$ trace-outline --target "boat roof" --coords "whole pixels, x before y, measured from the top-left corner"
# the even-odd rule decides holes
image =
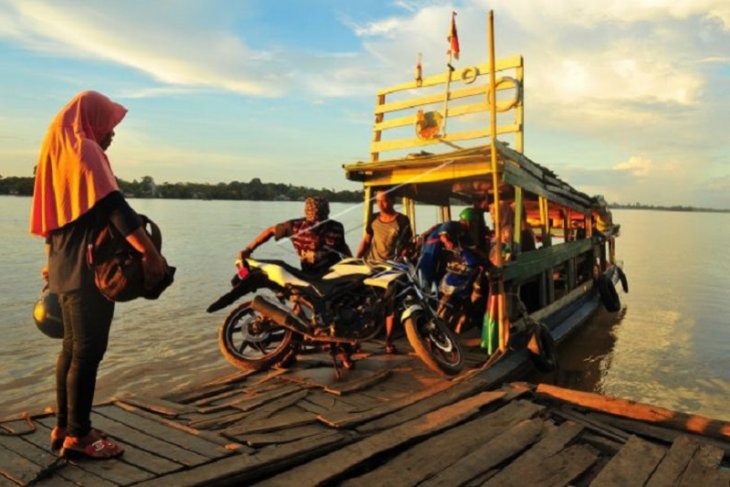
[[[493,193],[491,186],[491,144],[437,154],[423,152],[412,154],[405,157],[380,161],[351,163],[343,166],[348,179],[362,182],[366,187],[401,186],[401,193],[409,195],[418,201],[438,204],[445,203],[448,197],[467,200],[477,193]],[[502,186],[499,191],[508,191],[507,186],[518,186],[529,192],[581,213],[586,213],[597,204],[594,198],[576,189],[561,179],[551,170],[511,148],[505,143],[497,141],[497,170]]]

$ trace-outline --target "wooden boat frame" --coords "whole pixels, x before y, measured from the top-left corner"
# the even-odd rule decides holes
[[[600,303],[595,280],[603,273],[615,283],[618,278],[615,244],[621,226],[613,224],[610,212],[603,198],[589,196],[563,181],[552,171],[528,158],[524,153],[524,62],[521,55],[494,61],[492,18],[490,13],[490,63],[457,69],[448,64],[446,72],[422,79],[418,69],[416,79],[377,92],[370,160],[343,165],[347,179],[362,182],[364,189],[364,220],[369,221],[373,211],[374,190],[387,189],[402,198],[402,207],[416,234],[416,203],[437,206],[438,222],[451,220],[451,202],[468,205],[477,200],[508,201],[513,205],[515,222],[526,220],[539,235],[542,246],[536,250],[520,253],[521,231],[513,231],[513,257],[507,262],[498,262],[499,289],[503,300],[499,314],[500,352],[508,349],[509,330],[521,329],[526,317],[516,315],[514,301],[503,297],[517,295],[520,286],[532,281],[539,283],[539,309],[532,309],[528,319],[542,321],[551,328],[554,338],[559,341],[584,321]],[[419,135],[420,121],[435,109],[444,127],[437,127],[438,134],[425,137]],[[409,152],[426,146],[445,149],[441,152]],[[383,152],[400,153],[389,159],[381,160]],[[403,136],[415,124],[416,136]],[[512,143],[496,139],[498,135],[512,138]],[[495,234],[499,234],[499,218],[495,218]],[[458,128],[447,132],[446,126]],[[563,243],[552,243],[559,237]]]

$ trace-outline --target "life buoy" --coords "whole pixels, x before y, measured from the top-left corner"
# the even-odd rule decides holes
[[[558,368],[558,362],[556,345],[549,329],[544,323],[538,323],[533,329],[532,336],[528,344],[528,348],[531,353],[531,359],[537,369],[543,373],[555,372]]]
[[[607,276],[602,274],[598,278],[596,283],[601,299],[601,301],[605,308],[609,312],[618,312],[621,308],[621,303],[615,287],[612,281]]]
[[[500,89],[504,85],[513,85],[510,87],[506,87],[503,89],[514,89],[515,93],[513,98],[509,100],[500,101],[496,103],[496,112],[505,112],[517,106],[520,102],[522,98],[522,86],[520,82],[514,78],[505,76],[496,81],[495,86],[495,91]],[[492,98],[492,94],[489,89],[487,92],[487,103],[491,106]]]
[[[624,293],[628,293],[629,292],[629,288],[627,278],[622,268],[618,266],[616,266],[616,270],[623,289]]]

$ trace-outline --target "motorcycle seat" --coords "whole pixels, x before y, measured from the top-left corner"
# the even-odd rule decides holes
[[[312,273],[304,271],[285,262],[281,260],[273,259],[257,259],[258,262],[277,265],[285,269],[289,273],[290,273],[299,279],[309,282],[319,279],[324,273],[328,272],[328,268],[324,272],[318,273]]]
[[[331,270],[327,269],[320,273],[310,273],[299,269],[283,261],[274,259],[259,259],[258,261],[262,263],[272,264],[280,266],[295,277],[308,283],[311,288],[315,291],[319,298],[332,293],[338,288],[342,286],[353,282],[353,276],[343,276],[334,278],[322,279]]]

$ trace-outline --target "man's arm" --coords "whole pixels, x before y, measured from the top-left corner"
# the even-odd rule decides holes
[[[357,252],[357,256],[358,258],[362,258],[365,254],[367,250],[368,249],[372,239],[372,235],[370,234],[365,234]]]
[[[402,255],[407,250],[409,246],[413,236],[410,224],[410,220],[406,216],[401,214],[398,218],[401,226],[400,234],[397,241],[396,251],[398,256]]]
[[[340,237],[338,241],[337,249],[339,253],[347,257],[351,257],[352,255],[351,251],[349,247],[346,242],[345,235],[344,227],[341,223],[337,222],[338,224],[338,229],[340,233]]]
[[[266,242],[274,236],[276,232],[277,225],[273,225],[260,232],[254,239],[247,247],[239,252],[238,257],[239,260],[243,260],[252,254],[255,249]]]
[[[363,258],[372,242],[373,234],[372,222],[377,218],[377,214],[374,214],[367,223],[365,230],[365,234],[359,246],[356,256],[358,258]]]

